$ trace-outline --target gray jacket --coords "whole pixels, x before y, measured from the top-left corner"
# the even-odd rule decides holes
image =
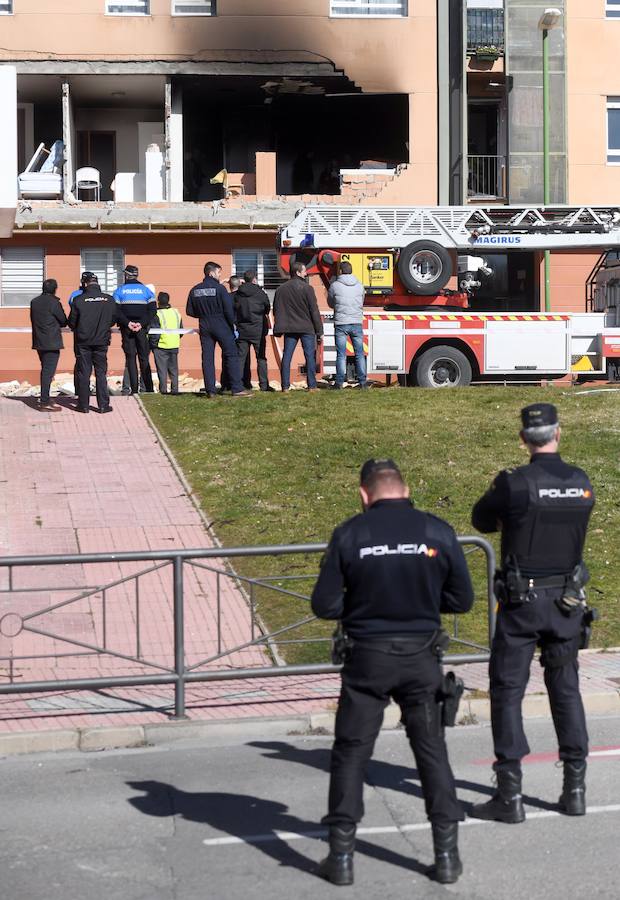
[[[341,275],[331,283],[328,292],[328,304],[335,311],[334,325],[355,324],[363,324],[363,307],[365,295],[363,285],[353,274],[348,275]]]

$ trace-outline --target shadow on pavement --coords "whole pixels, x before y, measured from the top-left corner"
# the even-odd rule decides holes
[[[284,831],[299,833],[323,831],[317,823],[300,819],[288,813],[288,806],[279,802],[250,795],[219,792],[186,792],[166,783],[155,781],[126,782],[134,790],[143,792],[143,796],[131,797],[129,803],[143,814],[159,817],[180,817],[187,821],[196,822],[238,838],[255,847],[283,866],[289,866],[310,874],[316,871],[316,861],[302,854],[275,833]],[[360,839],[356,843],[356,851],[376,860],[419,873],[427,874],[428,868],[413,858]]]
[[[374,787],[402,792],[423,800],[423,795],[420,785],[411,782],[419,782],[419,775],[415,768],[372,759],[367,770],[366,782]],[[331,750],[323,748],[302,749],[294,745],[279,741],[252,741],[249,745],[268,752],[262,753],[265,757],[309,766],[329,773]],[[474,791],[490,796],[494,793],[495,789],[492,785],[486,785],[462,779],[455,779],[457,788]],[[528,805],[539,809],[557,811],[559,805],[523,794],[523,801]],[[474,801],[460,800],[465,811],[469,815]]]

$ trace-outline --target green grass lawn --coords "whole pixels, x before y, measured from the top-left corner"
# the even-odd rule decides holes
[[[461,535],[471,533],[470,510],[500,468],[523,464],[528,458],[518,439],[520,407],[543,399],[557,404],[564,429],[561,449],[566,460],[581,466],[590,474],[597,498],[584,554],[592,574],[590,601],[600,609],[603,619],[596,625],[593,643],[598,647],[620,645],[620,392],[580,393],[575,389],[485,386],[443,391],[397,388],[356,391],[256,395],[252,400],[206,399],[191,395],[176,397],[144,396],[145,407],[175,455],[221,542],[226,546],[320,542],[328,540],[334,526],[358,511],[358,474],[361,463],[369,457],[393,457],[402,468],[416,505],[448,520]],[[257,589],[258,611],[271,630],[293,622],[308,614],[308,603]],[[318,571],[317,557],[239,560],[235,568],[245,576],[302,575]],[[484,643],[486,624],[482,555],[475,552],[470,558],[478,597],[474,612],[460,621],[460,633],[467,638]],[[279,646],[289,662],[326,660],[325,644]],[[324,623],[314,623],[288,636],[323,637],[329,632]],[[286,582],[293,590],[308,594],[312,581]]]

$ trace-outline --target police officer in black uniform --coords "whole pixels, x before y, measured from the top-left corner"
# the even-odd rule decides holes
[[[416,760],[434,840],[436,879],[444,884],[456,881],[462,870],[457,848],[458,822],[463,819],[449,762],[441,719],[441,668],[437,650],[441,639],[440,613],[466,613],[473,604],[473,592],[465,558],[452,528],[442,520],[414,508],[399,470],[393,460],[369,460],[362,466],[360,491],[364,511],[334,530],[312,597],[312,609],[319,618],[341,620],[349,643],[345,657],[332,753],[328,813],[323,822],[329,825],[330,854],[321,864],[320,874],[334,884],[353,884],[353,856],[356,826],[363,816],[363,787],[364,775],[390,697],[399,704],[406,731]]]
[[[68,322],[74,333],[76,353],[78,403],[76,409],[82,413],[89,413],[89,382],[92,369],[95,371],[97,404],[100,414],[112,412],[107,381],[107,353],[111,338],[111,329],[119,320],[118,306],[112,296],[102,291],[94,274],[90,273],[81,295],[74,298]]]
[[[593,489],[584,471],[563,461],[558,452],[560,433],[556,407],[551,404],[539,403],[523,408],[521,438],[531,455],[530,464],[500,472],[486,494],[474,506],[472,516],[473,527],[485,533],[501,530],[501,569],[495,583],[499,606],[490,664],[491,717],[496,763],[497,789],[491,801],[474,806],[472,816],[510,823],[522,822],[525,818],[521,794],[521,759],[530,752],[523,728],[521,706],[536,645],[541,648],[541,660],[565,776],[559,806],[567,815],[585,815],[585,778],[588,741],[584,711],[579,689],[577,657],[588,612],[583,588],[588,576],[582,561],[583,544],[594,501]]]

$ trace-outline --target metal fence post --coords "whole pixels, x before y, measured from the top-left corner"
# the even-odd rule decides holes
[[[187,718],[185,711],[185,663],[184,628],[183,557],[175,556],[172,561],[173,567],[173,591],[174,613],[174,647],[176,680],[175,685],[175,718],[180,719]]]

